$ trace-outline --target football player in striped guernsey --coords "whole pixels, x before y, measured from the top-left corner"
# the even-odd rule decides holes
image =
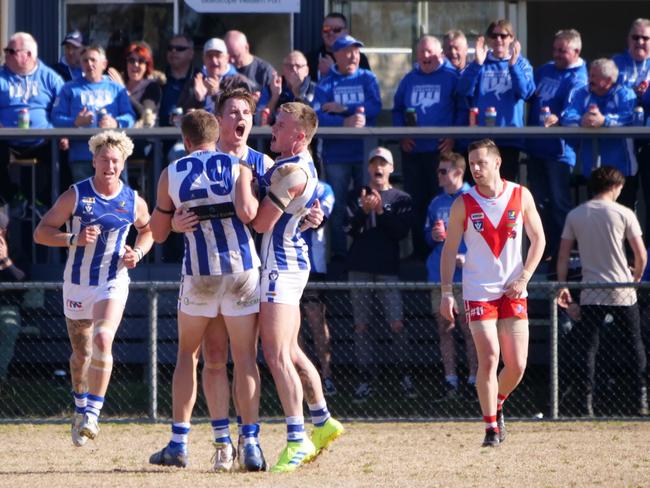
[[[147,203],[133,190],[119,180],[127,158],[133,152],[133,142],[123,132],[105,131],[92,137],[88,144],[93,157],[94,176],[76,183],[60,196],[54,205],[44,216],[35,230],[34,241],[47,246],[69,248],[64,274],[63,299],[67,327],[73,352],[70,358],[70,366],[75,406],[75,412],[72,427],[72,440],[75,446],[83,446],[88,439],[94,439],[99,432],[98,419],[110,379],[113,361],[112,352],[113,339],[120,323],[128,294],[129,277],[127,269],[133,269],[153,245]],[[135,226],[137,235],[133,248],[125,243],[131,224]],[[66,224],[66,232],[59,230]]]
[[[182,268],[183,278],[179,296],[178,328],[179,332],[179,349],[173,381],[173,420],[171,440],[162,450],[153,454],[149,461],[154,464],[184,467],[188,464],[187,445],[191,414],[195,402],[197,386],[196,369],[202,344],[209,330],[220,326],[222,314],[231,345],[236,377],[238,404],[243,421],[243,431],[245,439],[244,464],[247,470],[256,471],[265,469],[265,462],[257,440],[260,381],[256,360],[257,325],[256,316],[259,309],[259,260],[248,224],[257,213],[258,203],[252,192],[253,172],[236,157],[215,150],[220,128],[214,115],[198,109],[182,118],[181,129],[188,156],[179,159],[162,172],[159,182],[156,208],[152,217],[152,231],[156,242],[163,242],[170,234],[174,210],[190,210],[199,220],[194,229],[184,232],[185,250]],[[215,358],[207,357],[206,369],[221,369],[223,365],[211,363]],[[232,461],[229,466],[215,465],[218,470],[232,469]],[[223,451],[222,446],[215,444],[217,458]],[[213,424],[213,428],[221,431],[225,426]]]
[[[272,131],[271,149],[280,154],[274,165],[260,180],[260,206],[252,228],[263,234],[261,248],[262,271],[261,276],[260,334],[266,361],[273,376],[286,418],[287,428],[287,444],[272,472],[290,472],[311,459],[344,431],[342,425],[331,418],[325,402],[318,372],[297,345],[300,322],[299,302],[308,279],[310,266],[307,246],[301,235],[300,227],[317,197],[317,175],[308,147],[318,125],[317,117],[313,109],[302,103],[291,102],[280,105]],[[304,396],[307,400],[315,425],[311,441],[305,434],[302,404]],[[304,392],[300,376],[308,376],[310,385],[318,384],[319,395],[314,395],[313,387]]]

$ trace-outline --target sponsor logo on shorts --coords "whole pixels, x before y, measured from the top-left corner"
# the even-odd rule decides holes
[[[269,273],[269,280],[272,281],[277,281],[277,280],[279,277],[279,273],[275,270],[274,270]]]
[[[521,314],[525,312],[524,306],[521,304],[516,304],[515,308],[515,312],[518,314]]]
[[[199,306],[203,306],[207,305],[207,302],[195,302],[191,300],[187,297],[183,297],[182,299],[182,303],[187,306],[190,305]]]
[[[66,308],[70,310],[77,311],[83,311],[83,304],[82,302],[69,299],[67,299],[66,302]]]
[[[239,307],[248,307],[259,303],[261,298],[257,297],[252,297],[254,298],[246,299],[239,299],[235,304]]]
[[[475,307],[471,307],[469,312],[470,318],[471,321],[471,317],[481,317],[484,313],[484,307],[482,306],[477,306]]]

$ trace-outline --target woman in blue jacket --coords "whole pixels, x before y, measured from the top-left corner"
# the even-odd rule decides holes
[[[532,66],[527,59],[521,56],[521,45],[516,39],[512,24],[507,20],[501,19],[491,23],[486,32],[487,42],[483,35],[476,40],[475,59],[464,71],[458,85],[459,94],[467,98],[470,106],[479,108],[478,125],[486,125],[485,114],[488,107],[496,108],[496,119],[493,124],[498,127],[524,127],[524,103],[534,94],[535,86]],[[501,175],[508,180],[516,180],[518,176],[519,153],[523,146],[522,139],[497,139],[502,158]]]

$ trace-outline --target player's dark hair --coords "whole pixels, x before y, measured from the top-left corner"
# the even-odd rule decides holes
[[[592,171],[588,183],[588,189],[592,195],[597,195],[608,191],[617,186],[625,184],[625,176],[617,169],[611,166],[602,166]]]
[[[205,110],[199,109],[188,113],[183,116],[181,123],[181,130],[184,137],[188,139],[192,145],[198,145],[206,143],[211,143],[217,141],[219,136],[219,125],[215,116]]]
[[[494,141],[486,138],[481,140],[475,141],[469,144],[468,149],[468,154],[473,151],[483,148],[487,148],[488,152],[497,155],[498,157],[502,157],[498,148],[498,147]]]
[[[256,104],[255,99],[251,92],[243,88],[234,88],[236,89],[227,90],[223,91],[218,98],[216,105],[214,110],[216,115],[223,115],[223,110],[226,103],[229,99],[239,99],[243,100],[248,103],[251,112],[254,114],[256,110]]]
[[[456,169],[461,169],[464,173],[466,169],[466,161],[463,155],[451,151],[449,152],[445,152],[439,155],[439,161],[441,162],[446,161],[451,163],[451,166]]]

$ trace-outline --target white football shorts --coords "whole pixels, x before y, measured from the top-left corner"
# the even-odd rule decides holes
[[[220,314],[226,316],[241,316],[258,313],[260,300],[259,269],[255,268],[243,272],[223,275],[205,276],[196,276],[186,275],[182,277],[179,295],[179,310],[188,315],[213,318]]]
[[[304,290],[309,278],[309,270],[292,271],[276,270],[263,270],[261,280],[261,302],[278,303],[293,305],[299,305]]]
[[[93,317],[93,308],[94,304],[104,300],[115,300],[125,306],[128,296],[130,279],[126,273],[123,276],[96,286],[80,285],[64,282],[63,289],[63,297],[64,315],[68,318],[74,320],[91,320]]]

